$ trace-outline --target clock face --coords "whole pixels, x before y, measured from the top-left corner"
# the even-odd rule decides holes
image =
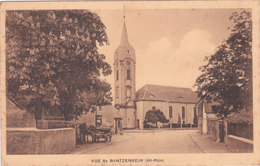
[[[131,63],[128,59],[126,62],[127,65],[131,65]]]

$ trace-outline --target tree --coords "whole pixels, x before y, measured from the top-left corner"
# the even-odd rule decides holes
[[[99,78],[101,75],[106,76],[112,73],[111,67],[105,60],[106,56],[98,52],[98,47],[108,43],[107,35],[105,31],[105,26],[98,15],[86,10],[49,10],[43,11],[32,10],[28,11],[7,11],[6,22],[7,73],[7,85],[8,95],[17,100],[24,97],[24,93],[30,94],[31,98],[28,108],[33,108],[37,111],[44,109],[49,110],[59,109],[64,115],[66,120],[70,120],[82,114],[83,112],[94,111],[97,106],[101,106],[111,102],[111,85]]]
[[[146,112],[144,124],[146,125],[148,123],[152,123],[156,124],[156,128],[157,127],[157,123],[158,121],[163,123],[167,123],[170,121],[168,120],[167,120],[163,113],[164,112],[162,112],[158,109],[155,108],[157,107],[152,107],[152,110],[150,110]]]
[[[206,58],[207,64],[201,67],[202,74],[197,78],[195,85],[197,88],[198,96],[204,98],[208,101],[212,101],[218,103],[215,110],[217,114],[222,117],[226,117],[231,112],[236,112],[244,108],[248,110],[252,110],[252,28],[251,13],[247,11],[242,11],[238,12],[234,12],[230,18],[233,24],[230,36],[218,47],[216,52],[211,56]]]

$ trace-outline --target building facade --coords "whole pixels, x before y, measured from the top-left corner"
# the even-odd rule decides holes
[[[151,110],[153,106],[154,107],[164,113],[165,117],[169,120],[169,127],[180,126],[178,127],[186,126],[184,127],[190,126],[188,127],[196,126],[197,110],[195,106],[197,98],[196,93],[191,90],[192,89],[186,88],[180,88],[168,86],[152,85],[145,85],[144,87],[137,91],[136,96],[136,112],[137,126],[135,127],[142,129],[145,116],[147,111]]]

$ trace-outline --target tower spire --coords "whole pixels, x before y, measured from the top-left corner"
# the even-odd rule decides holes
[[[124,15],[123,16],[124,20],[123,31],[122,29],[121,43],[119,44],[124,45],[129,44],[127,32],[125,20],[125,5],[124,8]]]
[[[124,16],[123,14],[124,22],[125,24],[125,4],[123,7],[124,11]]]

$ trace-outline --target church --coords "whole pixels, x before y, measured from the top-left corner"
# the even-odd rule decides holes
[[[79,118],[80,122],[88,123],[86,125],[107,126],[112,126],[116,134],[120,128],[125,129],[143,129],[146,112],[150,110],[154,107],[164,113],[165,117],[169,120],[168,127],[196,127],[197,123],[196,121],[197,115],[197,111],[195,105],[198,100],[196,92],[195,92],[188,88],[184,88],[156,85],[145,85],[140,89],[136,91],[136,61],[135,48],[129,43],[126,25],[125,21],[124,21],[120,44],[117,48],[114,53],[114,105],[109,105],[105,106],[100,110],[95,113],[88,113]]]

